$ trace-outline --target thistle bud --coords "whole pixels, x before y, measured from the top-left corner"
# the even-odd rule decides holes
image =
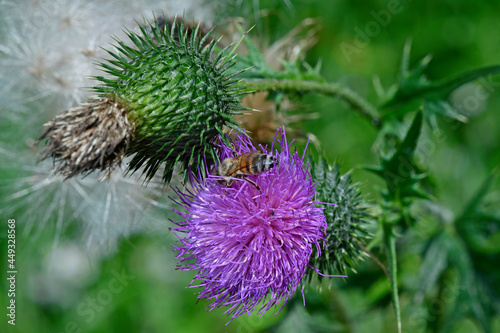
[[[143,170],[147,179],[152,178],[161,165],[165,165],[163,180],[170,181],[175,165],[179,163],[182,170],[203,168],[205,160],[218,157],[213,142],[218,136],[223,137],[223,127],[239,129],[232,116],[240,109],[238,96],[242,93],[242,88],[234,88],[236,73],[228,74],[227,69],[233,65],[232,52],[228,52],[228,47],[214,54],[217,42],[209,39],[209,34],[201,36],[198,28],[188,32],[183,23],[173,22],[171,27],[156,22],[140,28],[140,34],[128,31],[128,36],[134,46],[127,45],[124,41],[117,41],[117,53],[108,51],[113,58],[99,64],[111,77],[96,76],[102,84],[92,88],[99,94],[100,98],[63,113],[47,124],[39,140],[48,139],[48,148],[42,153],[42,159],[51,156],[60,162],[58,171],[70,177],[83,172],[111,169],[126,155],[134,155],[129,165],[131,171]]]
[[[349,173],[341,175],[339,166],[328,165],[324,159],[320,158],[318,162],[309,161],[311,174],[314,182],[316,183],[317,201],[327,204],[322,205],[327,224],[325,239],[325,246],[319,254],[316,250],[311,257],[311,264],[324,274],[346,274],[347,268],[353,266],[355,262],[363,253],[362,246],[371,235],[367,230],[368,215],[363,206],[363,200],[357,184],[353,184]],[[312,275],[310,271],[307,277],[310,281]]]

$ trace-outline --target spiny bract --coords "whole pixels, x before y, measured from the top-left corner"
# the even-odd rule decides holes
[[[113,78],[95,77],[104,84],[93,88],[99,93],[106,96],[115,95],[130,107],[129,118],[135,126],[134,138],[127,151],[128,155],[135,154],[129,166],[133,172],[144,166],[145,177],[150,180],[162,163],[165,163],[164,180],[169,181],[175,166],[179,161],[184,172],[189,168],[196,171],[200,165],[204,171],[204,154],[210,159],[216,158],[215,147],[211,144],[217,136],[224,137],[223,126],[240,130],[233,118],[243,108],[239,104],[239,97],[242,93],[242,88],[235,87],[237,73],[228,74],[226,70],[234,64],[232,51],[228,51],[229,46],[214,54],[217,42],[209,39],[209,34],[202,36],[198,27],[191,30],[185,28],[184,21],[172,23],[171,27],[166,23],[163,28],[156,19],[153,25],[149,23],[140,27],[141,35],[128,30],[127,35],[136,47],[129,46],[122,41],[117,40],[118,53],[107,51],[114,59],[100,64]]]
[[[371,236],[367,229],[368,223],[368,215],[363,204],[363,200],[357,184],[353,184],[349,173],[341,175],[339,166],[328,165],[322,157],[316,163],[309,157],[309,165],[317,193],[317,201],[324,203],[334,203],[325,205],[323,210],[327,223],[327,228],[325,240],[326,246],[320,255],[312,254],[311,259],[311,264],[326,275],[339,272],[346,275],[348,267],[352,267],[356,261],[362,256],[363,251],[360,245],[366,242]],[[311,279],[313,274],[308,274],[307,279]]]

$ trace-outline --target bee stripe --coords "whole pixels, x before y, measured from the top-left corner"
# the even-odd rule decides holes
[[[264,164],[264,168],[266,171],[271,169],[274,165],[274,157],[271,155],[266,155],[266,158]]]
[[[252,155],[244,155],[244,158],[241,159],[240,172],[244,174],[248,174],[249,173],[249,169]]]
[[[253,154],[255,155],[251,156],[252,160],[251,162],[250,173],[252,174],[256,174],[261,173],[263,168],[262,161],[262,154]]]

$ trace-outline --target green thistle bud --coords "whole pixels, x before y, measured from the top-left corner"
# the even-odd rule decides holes
[[[209,39],[209,33],[201,37],[198,26],[191,31],[185,29],[183,21],[179,24],[175,20],[170,29],[167,24],[161,26],[155,19],[155,23],[140,27],[141,35],[128,31],[127,35],[133,43],[133,47],[121,41],[117,41],[117,53],[107,51],[114,59],[99,64],[111,77],[96,77],[102,84],[93,88],[99,95],[102,100],[119,101],[121,108],[127,111],[126,117],[131,124],[127,142],[121,146],[126,147],[125,155],[133,155],[128,168],[134,172],[143,167],[147,179],[152,178],[161,165],[165,164],[164,181],[170,181],[175,165],[179,162],[182,170],[203,168],[206,159],[216,159],[217,156],[213,142],[219,136],[224,139],[223,130],[225,126],[239,131],[239,127],[232,117],[244,107],[239,105],[239,97],[244,89],[235,87],[237,73],[228,74],[227,70],[234,64],[233,51],[229,52],[227,47],[217,53],[213,53],[218,42]],[[96,139],[112,159],[97,159],[86,165],[73,168],[73,163],[67,159],[69,155],[78,160],[86,160],[85,154],[93,153],[80,147],[72,147],[72,151],[68,152],[58,145],[58,129],[55,121],[45,125],[45,130],[40,139],[47,138],[49,142],[49,148],[43,153],[42,158],[52,156],[66,166],[58,169],[70,177],[85,170],[89,172],[96,169],[105,169],[119,162],[113,154],[113,145],[106,145],[110,135]],[[81,119],[77,121],[67,116],[64,130],[68,130],[68,124],[81,123]],[[95,128],[85,128],[87,132],[93,132]],[[79,157],[74,154],[75,150],[80,152]]]
[[[326,247],[321,252],[319,257],[316,248],[311,257],[311,264],[324,274],[345,274],[348,267],[352,268],[353,265],[363,252],[361,247],[371,235],[366,229],[368,217],[363,205],[363,200],[357,184],[353,184],[349,173],[341,175],[339,165],[329,166],[322,157],[317,163],[309,159],[310,170],[313,180],[316,184],[317,202],[332,203],[336,205],[323,205],[327,223],[326,240]],[[308,274],[307,279],[311,280],[312,274]],[[310,269],[309,273],[313,273]]]

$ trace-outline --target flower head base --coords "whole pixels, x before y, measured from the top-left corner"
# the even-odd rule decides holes
[[[202,280],[199,284],[190,286],[204,288],[198,295],[199,299],[213,300],[208,310],[218,307],[230,307],[225,313],[235,318],[244,313],[250,314],[262,301],[259,311],[261,315],[282,300],[287,301],[301,283],[306,272],[314,246],[319,252],[326,228],[326,221],[321,209],[315,206],[315,188],[308,170],[298,152],[291,154],[283,129],[278,140],[280,151],[270,148],[277,165],[264,173],[249,176],[250,180],[256,183],[261,190],[244,179],[236,179],[229,188],[219,183],[220,177],[212,175],[200,182],[193,182],[194,190],[190,193],[178,193],[187,212],[177,211],[186,221],[176,223],[178,227],[173,229],[179,238],[181,244],[175,248],[181,260],[178,265],[179,270],[200,270],[193,280]],[[246,136],[240,136],[236,142],[234,152],[222,145],[221,159],[256,151]],[[268,154],[265,148],[261,147],[263,153]]]

